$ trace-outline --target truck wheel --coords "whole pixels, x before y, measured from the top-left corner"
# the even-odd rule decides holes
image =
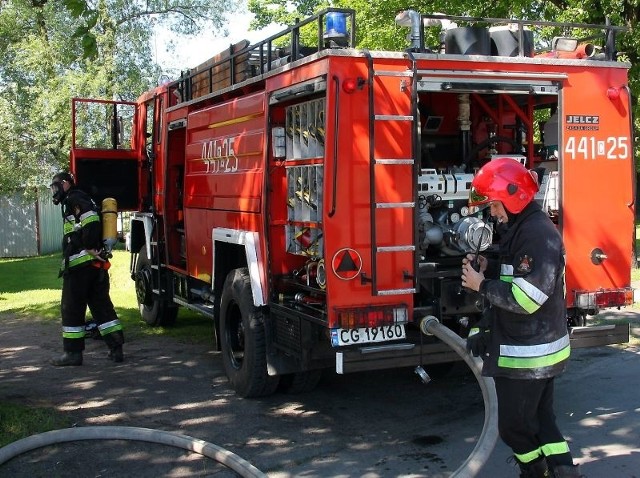
[[[312,392],[317,386],[322,377],[323,370],[312,370],[283,375],[280,381],[279,389],[286,393],[293,394]]]
[[[153,288],[151,262],[147,255],[146,246],[143,246],[139,252],[134,276],[137,300],[141,316],[144,322],[151,326],[168,326],[174,324],[178,313],[178,307],[172,302],[165,299],[161,299],[158,295],[153,294]]]
[[[220,309],[220,326],[221,346],[224,368],[231,385],[237,395],[246,398],[264,396],[271,394],[275,391],[279,382],[279,377],[270,377],[267,372],[266,351],[266,342],[263,313],[261,309],[256,307],[253,302],[249,273],[247,268],[232,270],[225,279],[221,296]]]

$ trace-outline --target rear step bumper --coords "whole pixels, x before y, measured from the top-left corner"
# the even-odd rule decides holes
[[[612,324],[610,325],[580,327],[574,327],[570,329],[571,348],[582,348],[606,345],[622,343],[628,343],[630,336],[630,324]]]
[[[431,364],[457,361],[462,359],[450,347],[443,343],[424,344],[401,343],[397,344],[379,345],[341,351],[336,353],[336,373],[341,374],[371,370],[395,368],[400,367],[412,367]]]
[[[415,367],[415,366],[457,361],[462,359],[450,347],[443,343],[420,344],[406,343],[365,346],[358,348],[342,350],[336,353],[336,373],[340,374],[401,367]],[[584,348],[629,342],[630,332],[629,324],[606,325],[583,327],[573,327],[570,332],[571,348]]]

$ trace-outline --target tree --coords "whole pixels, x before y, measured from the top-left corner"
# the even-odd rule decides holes
[[[154,85],[161,71],[151,60],[151,38],[157,25],[179,34],[196,34],[204,28],[222,28],[225,15],[235,10],[237,0],[64,0],[65,9],[51,0],[6,0],[0,3],[0,146],[0,190],[10,190],[20,187],[48,184],[52,171],[67,167],[70,144],[70,98],[78,96],[110,99],[114,98],[132,100]]]

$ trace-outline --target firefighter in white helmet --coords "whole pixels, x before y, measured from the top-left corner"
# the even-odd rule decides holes
[[[124,337],[121,324],[117,316],[109,294],[108,260],[101,256],[103,245],[100,219],[96,205],[89,195],[75,187],[74,178],[70,173],[62,172],[53,177],[50,187],[54,204],[61,204],[63,219],[63,262],[60,273],[63,279],[61,306],[63,345],[64,353],[50,362],[56,366],[77,366],[83,364],[83,351],[85,347],[85,314],[88,306],[102,336],[109,349],[109,358],[116,362],[122,362]]]
[[[548,477],[564,478],[581,477],[578,466],[574,464],[568,445],[557,426],[553,406],[555,377],[564,371],[570,352],[570,342],[567,328],[565,297],[565,253],[562,239],[555,225],[533,199],[539,187],[536,174],[512,158],[499,158],[489,162],[481,168],[472,182],[469,204],[473,206],[489,204],[491,216],[496,220],[499,237],[499,259],[470,255],[463,261],[462,285],[481,294],[490,305],[490,312],[470,331],[466,346],[474,355],[483,357],[483,375],[494,377],[498,401],[498,422],[501,439],[512,449],[521,470],[521,477],[529,478]]]

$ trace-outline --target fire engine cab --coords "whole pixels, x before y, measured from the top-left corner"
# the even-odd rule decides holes
[[[634,169],[628,64],[617,59],[614,39],[620,27],[402,13],[395,20],[408,34],[409,46],[404,51],[370,51],[356,48],[355,11],[331,7],[259,43],[240,42],[176,79],[145,93],[135,102],[74,98],[71,166],[79,185],[98,199],[115,197],[121,211],[131,211],[131,271],[143,320],[152,325],[173,324],[179,307],[191,308],[212,319],[228,378],[238,396],[267,396],[279,386],[290,391],[312,390],[325,368],[341,373],[397,367],[427,366],[459,359],[454,352],[436,338],[419,333],[419,320],[430,315],[464,338],[485,307],[480,296],[461,287],[461,259],[468,253],[492,254],[496,233],[486,210],[468,207],[469,186],[479,166],[504,155],[538,170],[541,184],[537,198],[563,235],[567,255],[566,284],[567,321],[574,347],[628,341],[628,325],[587,327],[587,316],[606,308],[630,305],[633,299],[630,277],[634,240]],[[544,32],[577,32],[588,37],[558,36],[540,46]],[[435,29],[436,47],[424,45]]]

